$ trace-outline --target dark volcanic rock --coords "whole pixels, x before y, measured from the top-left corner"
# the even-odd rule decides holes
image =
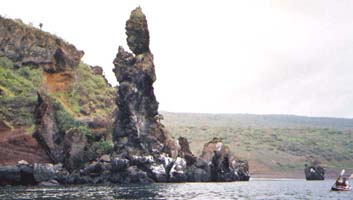
[[[133,53],[137,55],[142,53],[149,52],[149,34],[147,22],[146,18],[142,11],[140,7],[139,7],[132,11],[130,19],[126,22],[127,43],[130,49]]]
[[[173,181],[170,177],[176,177],[182,173],[179,164],[179,160],[184,158],[178,157],[180,148],[176,140],[172,139],[160,122],[161,116],[158,112],[158,103],[154,94],[153,84],[156,79],[153,56],[149,49],[149,36],[146,19],[140,8],[136,8],[131,14],[130,18],[126,24],[126,29],[128,45],[133,54],[125,51],[121,46],[114,61],[115,68],[114,72],[119,83],[118,92],[117,104],[119,108],[114,126],[115,158],[112,161],[112,168],[115,174],[112,178],[112,182],[122,182],[117,179],[127,178],[124,182],[150,182],[151,180],[159,182]],[[173,169],[172,173],[169,172]]]
[[[119,51],[114,61],[115,68],[114,71],[119,83],[117,104],[119,108],[114,129],[114,139],[116,143],[116,148],[119,153],[127,153],[140,154],[156,152],[160,153],[164,152],[175,158],[178,152],[178,147],[175,141],[171,141],[170,137],[165,130],[163,125],[159,122],[158,103],[155,97],[154,92],[153,83],[156,79],[155,70],[153,62],[153,56],[148,47],[149,42],[149,38],[146,18],[139,7],[132,12],[129,20],[127,21],[126,26],[129,47],[135,54],[129,53],[119,46]]]
[[[171,138],[160,121],[163,117],[158,112],[158,103],[154,94],[153,84],[156,80],[155,69],[153,61],[153,56],[149,48],[149,35],[147,23],[145,15],[142,12],[140,7],[131,12],[130,18],[126,24],[127,41],[130,49],[133,53],[129,53],[120,46],[117,56],[113,62],[115,66],[114,71],[119,84],[117,101],[118,109],[115,123],[114,124],[114,133],[113,137],[115,145],[112,162],[112,167],[113,173],[109,181],[116,183],[148,182],[152,180],[156,182],[213,181],[225,181],[248,180],[248,166],[246,162],[237,162],[230,156],[229,149],[225,147],[221,141],[215,141],[216,139],[205,145],[202,158],[198,158],[191,153],[187,139],[182,137],[177,141]]]
[[[72,170],[77,169],[82,168],[85,163],[89,160],[86,155],[85,149],[88,144],[86,136],[77,128],[71,128],[65,133],[63,146],[64,148],[64,154],[65,156],[64,161],[65,167],[70,171],[74,171]]]
[[[91,66],[92,73],[95,75],[101,75],[102,76],[103,75],[103,71],[102,67],[98,66]]]
[[[59,125],[56,119],[56,115],[57,109],[54,105],[53,100],[48,96],[42,92],[38,92],[38,101],[37,105],[35,109],[35,114],[37,122],[37,129],[34,135],[38,142],[46,151],[48,155],[54,163],[64,163],[65,167],[70,171],[81,168],[85,163],[91,159],[88,150],[89,150],[86,136],[77,128],[72,128],[66,131],[67,132],[60,131],[58,127]]]
[[[38,92],[38,101],[37,105],[35,109],[35,115],[37,122],[37,129],[35,133],[34,132],[34,137],[37,139],[38,143],[42,145],[46,151],[49,157],[55,162],[64,162],[64,149],[63,145],[64,135],[59,132],[58,126],[55,119],[55,111],[52,100],[46,95],[42,92]]]
[[[67,68],[72,68],[78,65],[84,53],[78,50],[72,45],[55,36],[32,27],[24,25],[22,22],[4,18],[0,16],[0,57],[3,56],[7,57],[13,61],[18,68],[24,65],[41,66],[46,72],[57,72],[65,70]]]
[[[193,165],[196,161],[197,157],[193,155],[190,149],[188,139],[184,137],[180,137],[179,136],[178,141],[180,148],[180,152],[185,159],[187,163],[188,167],[189,166]]]
[[[0,186],[9,185],[17,185],[21,184],[21,175],[20,168],[19,168],[16,166],[0,166]]]
[[[56,171],[54,167],[54,165],[50,164],[36,164],[38,163],[34,164],[34,177],[37,183],[42,182],[49,181],[55,179],[56,175]]]
[[[305,172],[306,180],[324,180],[325,178],[325,169],[322,167],[317,163],[309,165],[305,164]]]
[[[36,182],[34,176],[34,170],[33,166],[27,163],[25,164],[18,164],[17,166],[20,170],[21,180],[21,184],[24,185],[32,185],[36,184]]]
[[[201,157],[205,160],[211,162],[210,171],[211,181],[221,182],[219,181],[249,181],[249,167],[246,161],[238,161],[233,158],[228,147],[224,145],[220,138],[213,138],[213,140],[205,144],[202,153]]]

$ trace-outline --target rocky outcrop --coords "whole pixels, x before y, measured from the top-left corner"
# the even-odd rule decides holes
[[[64,162],[65,166],[69,171],[73,171],[73,170],[82,168],[83,166],[89,159],[86,154],[86,149],[88,145],[87,139],[85,135],[77,128],[71,128],[65,133],[63,145],[64,149]]]
[[[113,137],[115,144],[115,149],[114,156],[112,160],[113,182],[118,181],[122,179],[126,182],[142,182],[142,183],[154,181],[158,182],[177,181],[187,181],[184,177],[186,166],[186,162],[184,158],[179,157],[180,147],[176,140],[172,139],[160,122],[161,117],[158,112],[158,103],[154,94],[153,84],[156,79],[153,56],[149,49],[149,33],[146,18],[140,7],[131,12],[130,18],[126,23],[127,42],[130,49],[133,53],[129,53],[120,46],[117,56],[113,62],[115,66],[114,72],[119,83],[117,103],[118,107],[117,116],[114,125],[114,130]]]
[[[196,162],[197,158],[191,151],[189,146],[189,142],[188,142],[187,138],[183,137],[179,137],[178,139],[178,143],[180,147],[180,151],[179,154],[181,154],[185,159],[188,167],[192,165]]]
[[[325,169],[318,164],[320,163],[313,163],[309,165],[307,164],[305,164],[305,168],[304,173],[305,171],[306,180],[324,180],[325,178]]]
[[[52,161],[56,163],[64,161],[64,148],[63,144],[64,138],[64,133],[60,132],[58,126],[56,122],[55,113],[55,109],[51,98],[42,92],[38,92],[38,101],[37,105],[35,109],[35,116],[37,121],[36,123],[37,129],[34,134],[34,136],[37,140],[44,148],[49,156],[52,160]]]
[[[95,75],[101,75],[102,77],[103,73],[103,68],[99,66],[91,66],[92,73]]]
[[[201,157],[205,160],[211,163],[210,168],[211,181],[219,182],[228,181],[248,181],[250,176],[249,175],[249,167],[247,162],[245,161],[236,160],[232,155],[228,147],[224,144],[220,138],[212,138],[214,139],[205,144],[202,153]]]
[[[39,66],[43,68],[47,72],[57,72],[62,71],[68,68],[72,68],[78,65],[84,53],[78,50],[72,45],[53,35],[44,32],[36,28],[25,25],[22,22],[4,18],[0,16],[0,57],[6,57],[13,61],[18,68],[24,65]]]
[[[93,159],[89,152],[90,150],[86,135],[83,134],[79,128],[74,127],[67,130],[60,130],[59,126],[63,126],[61,125],[57,118],[62,116],[58,116],[57,112],[60,112],[60,108],[53,101],[53,99],[41,92],[38,92],[38,103],[35,109],[35,114],[37,121],[37,129],[34,134],[34,136],[41,145],[43,146],[47,153],[54,163],[64,163],[65,168],[71,171],[82,168],[86,162]],[[61,123],[65,122],[62,118]]]
[[[200,158],[195,157],[190,150],[189,145],[186,138],[180,138],[177,140],[172,139],[159,121],[163,118],[158,112],[158,103],[154,94],[153,84],[156,80],[155,69],[153,61],[153,56],[149,48],[149,33],[146,18],[140,7],[132,11],[130,18],[126,23],[127,43],[132,53],[126,51],[121,47],[119,47],[118,54],[113,62],[115,66],[114,72],[119,83],[118,92],[117,104],[119,108],[114,126],[114,135],[115,149],[112,161],[112,166],[114,181],[123,180],[126,182],[138,182],[143,183],[152,181],[159,182],[211,181],[228,181],[247,180],[249,179],[247,163],[238,164],[231,158],[228,149],[224,147],[221,141],[217,142],[213,141],[206,145],[204,151],[204,156]]]
[[[56,182],[57,184],[61,183],[62,184],[66,184],[70,177],[68,172],[63,168],[61,164],[55,165],[48,163],[41,164],[35,163],[36,164],[31,164],[23,160],[18,162],[18,164],[13,166],[0,166],[0,186],[9,185],[48,185],[47,182],[52,184]]]
[[[114,138],[116,145],[116,149],[119,154],[123,153],[141,155],[155,152],[160,153],[164,152],[173,157],[177,157],[178,147],[174,140],[173,142],[165,130],[163,125],[159,122],[158,103],[155,97],[154,92],[153,83],[156,79],[155,71],[152,54],[149,50],[149,37],[146,19],[140,8],[136,8],[131,14],[130,18],[126,24],[127,41],[130,48],[134,54],[127,52],[121,46],[114,61],[115,68],[114,72],[119,83],[117,104],[119,109],[114,127]]]
[[[0,184],[1,186],[6,185],[17,185],[21,184],[21,178],[20,169],[16,166],[1,166],[0,169]]]

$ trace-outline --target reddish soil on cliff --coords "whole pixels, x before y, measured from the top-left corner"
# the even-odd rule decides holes
[[[17,164],[17,162],[21,160],[25,160],[30,163],[47,163],[51,162],[51,161],[46,154],[44,150],[31,135],[29,135],[22,129],[17,129],[15,130],[0,131],[0,165],[12,165]]]

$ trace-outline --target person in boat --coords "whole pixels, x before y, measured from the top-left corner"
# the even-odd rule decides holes
[[[350,185],[349,184],[346,177],[343,177],[343,179],[340,175],[336,181],[336,186],[346,187]]]
[[[343,180],[343,185],[344,187],[348,187],[349,185],[348,181],[346,177],[344,177]]]

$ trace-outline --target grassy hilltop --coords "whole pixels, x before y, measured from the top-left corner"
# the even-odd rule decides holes
[[[254,176],[291,177],[304,177],[304,163],[315,160],[319,160],[328,171],[328,176],[335,176],[336,172],[343,168],[348,169],[349,172],[353,167],[353,119],[327,118],[319,118],[283,115],[260,115],[238,114],[203,114],[177,113],[163,112],[165,125],[173,135],[175,137],[183,136],[189,139],[193,153],[199,155],[204,144],[215,136],[223,138],[225,142],[239,158],[249,160],[250,164],[250,170]]]

